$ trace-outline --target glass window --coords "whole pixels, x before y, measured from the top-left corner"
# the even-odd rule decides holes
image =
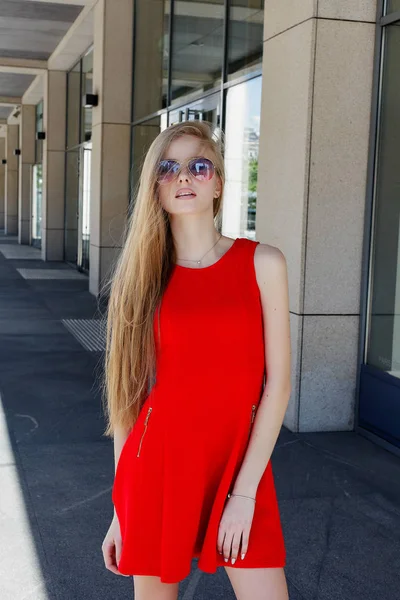
[[[43,132],[43,100],[36,105],[36,132]],[[38,140],[37,137],[35,143],[36,147],[35,152],[35,163],[38,164],[42,163],[43,157],[43,140]]]
[[[206,91],[214,88],[220,84],[222,75],[224,31],[224,0],[187,0],[183,2],[178,1],[174,3],[172,46],[172,65],[171,100],[191,101],[193,92]]]
[[[386,14],[388,14],[396,11],[400,11],[400,0],[389,0],[387,1],[387,5]]]
[[[68,88],[67,93],[67,147],[72,148],[80,143],[79,127],[80,119],[81,95],[81,64],[80,60],[71,71],[67,74],[67,84]]]
[[[131,173],[131,202],[135,194],[143,162],[148,149],[153,141],[163,128],[165,130],[166,116],[161,117],[158,117],[137,125],[133,127],[132,136],[132,141],[133,165]]]
[[[260,68],[262,62],[263,42],[264,0],[230,0],[228,44],[228,74],[227,72],[228,80],[251,72]]]
[[[369,333],[367,343],[367,363],[393,375],[400,376],[400,171],[399,167],[400,127],[399,113],[400,99],[400,87],[398,83],[398,66],[400,62],[400,26],[387,26],[386,31],[379,137],[378,142],[377,169],[375,187],[371,283],[369,307]]]
[[[41,247],[42,217],[42,193],[43,185],[42,164],[41,163],[33,165],[32,176],[32,230],[31,228],[32,246]]]
[[[169,28],[171,2],[167,0],[136,0],[135,9],[135,57],[133,87],[133,109],[134,121],[152,114],[167,106],[168,70]]]
[[[203,120],[208,121],[215,126],[220,126],[220,115],[221,111],[220,94],[213,94],[178,109],[174,110],[169,113],[169,125],[180,122],[190,120]]]
[[[82,60],[82,96],[93,93],[93,51],[90,51]],[[81,100],[81,106],[82,114],[81,123],[82,130],[81,137],[81,141],[88,141],[91,139],[92,127],[92,114],[93,108],[91,107],[87,108],[83,106],[83,102]]]
[[[77,263],[78,233],[79,194],[79,147],[66,153],[66,169],[65,202],[65,229],[64,233],[65,237],[64,241],[65,245],[65,260],[72,263]]]
[[[79,158],[80,164],[79,200],[78,223],[78,258],[77,256],[78,265],[83,271],[89,272],[90,234],[90,210],[91,188],[91,159],[92,143],[89,141],[81,145]]]
[[[43,151],[43,140],[37,140],[37,132],[43,132],[43,99],[36,106],[36,119],[35,160],[32,171],[32,191],[31,210],[32,214],[31,229],[32,245],[41,248],[41,234],[42,212],[42,186],[43,182],[42,173]]]
[[[236,238],[242,236],[255,240],[255,227],[257,192],[258,159],[260,127],[261,93],[262,77],[258,77],[227,89],[226,108],[225,152],[226,185],[224,193],[222,219],[222,230],[225,235]]]

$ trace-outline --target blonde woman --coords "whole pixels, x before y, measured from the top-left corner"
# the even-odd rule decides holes
[[[198,568],[210,574],[223,565],[238,600],[288,600],[285,573],[285,549],[270,459],[282,424],[290,394],[290,340],[286,258],[278,248],[242,237],[234,239],[221,235],[214,225],[222,204],[225,179],[222,152],[210,124],[196,121],[173,125],[160,133],[151,145],[144,160],[135,205],[128,226],[126,242],[111,280],[105,374],[105,405],[108,422],[104,435],[113,437],[116,469],[112,493],[115,514],[102,546],[105,567],[116,574],[133,575],[136,600],[177,600],[179,582],[190,574],[192,558],[198,558]]]

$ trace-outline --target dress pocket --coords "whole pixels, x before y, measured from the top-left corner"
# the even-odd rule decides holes
[[[139,457],[141,452],[143,440],[147,431],[149,421],[153,408],[150,406],[148,409],[144,424],[143,432],[141,436],[138,448],[137,457]]]

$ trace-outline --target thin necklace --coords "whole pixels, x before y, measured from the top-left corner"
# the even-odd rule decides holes
[[[210,252],[212,248],[216,245],[221,238],[222,236],[222,234],[220,234],[220,236],[213,246],[203,255],[200,260],[182,259],[178,258],[177,260],[181,260],[191,262],[195,262],[195,263],[200,265],[202,260],[203,260],[204,256]]]

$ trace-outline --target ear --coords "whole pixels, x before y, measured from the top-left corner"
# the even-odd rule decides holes
[[[217,177],[217,181],[215,189],[214,196],[215,198],[220,197],[222,190],[222,182],[220,177],[218,175]]]

